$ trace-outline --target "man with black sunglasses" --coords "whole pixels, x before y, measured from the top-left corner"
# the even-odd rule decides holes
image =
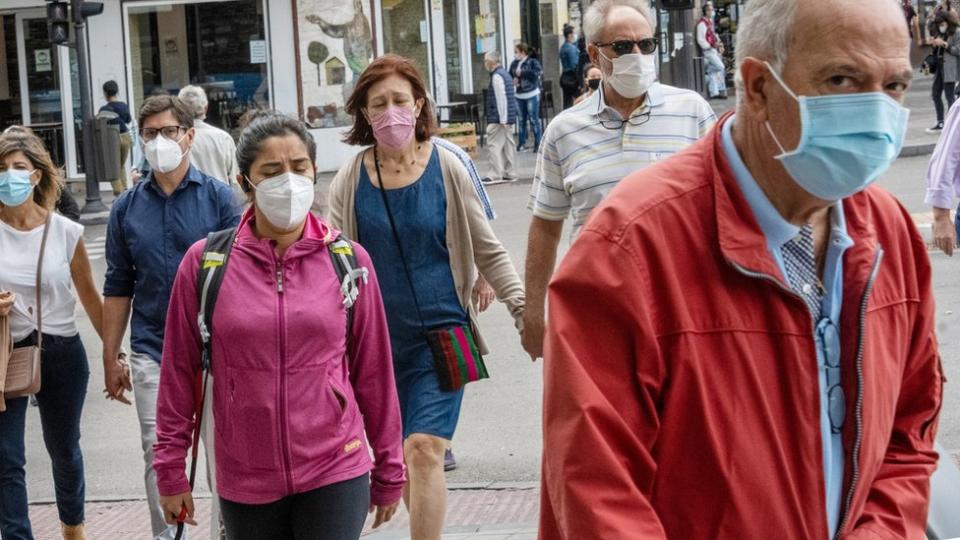
[[[583,19],[583,29],[591,62],[603,72],[601,88],[587,99],[557,115],[547,127],[537,163],[529,208],[533,211],[528,240],[526,270],[527,308],[522,339],[524,348],[533,359],[543,356],[544,312],[546,289],[554,268],[564,221],[573,216],[572,242],[594,208],[626,176],[676,153],[706,134],[716,120],[715,114],[703,98],[695,92],[657,83],[655,23],[647,0],[597,0],[587,10]]]
[[[240,210],[230,187],[192,167],[188,156],[195,136],[194,115],[182,101],[175,97],[164,95],[146,99],[139,112],[140,136],[151,170],[145,179],[126,191],[113,203],[107,229],[103,319],[103,352],[106,388],[106,397],[129,403],[124,396],[123,377],[117,372],[123,367],[116,362],[127,326],[130,321],[132,388],[139,420],[145,465],[145,488],[151,517],[152,537],[156,540],[173,539],[177,528],[165,523],[153,468],[153,446],[156,442],[156,406],[166,314],[175,275],[186,250],[209,233],[238,225]]]

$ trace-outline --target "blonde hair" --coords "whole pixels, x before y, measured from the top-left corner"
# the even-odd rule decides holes
[[[21,127],[5,131],[0,137],[0,161],[4,160],[10,155],[16,152],[22,152],[35,168],[41,171],[41,178],[34,190],[33,199],[39,205],[49,210],[53,210],[59,197],[63,184],[63,179],[61,171],[53,162],[41,139],[28,129]]]

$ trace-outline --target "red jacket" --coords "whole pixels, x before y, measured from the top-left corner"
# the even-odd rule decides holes
[[[810,315],[803,301],[785,287],[763,236],[723,154],[720,123],[709,136],[674,157],[626,178],[596,210],[563,262],[549,288],[549,323],[545,359],[544,448],[540,539],[824,539],[828,537],[820,427],[818,372]],[[923,539],[930,479],[938,458],[933,445],[944,383],[934,333],[934,310],[926,249],[909,216],[893,197],[875,186],[843,201],[849,236],[856,242],[845,254],[841,330],[842,378],[848,409],[843,435],[846,458],[840,539]]]

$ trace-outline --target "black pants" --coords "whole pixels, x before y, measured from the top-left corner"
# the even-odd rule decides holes
[[[945,94],[948,109],[952,106],[955,100],[955,82],[944,82],[942,70],[942,66],[936,75],[932,87],[932,94],[938,123],[944,122],[944,107],[941,94]]]
[[[357,478],[287,497],[275,502],[261,505],[250,505],[232,502],[220,497],[222,516],[229,540],[357,540],[361,534],[370,502],[369,475],[365,474]]]
[[[563,99],[563,108],[564,110],[573,106],[575,100],[579,95],[580,91],[579,84],[579,80],[576,75],[576,71],[568,71],[563,73],[560,79],[560,83]]]

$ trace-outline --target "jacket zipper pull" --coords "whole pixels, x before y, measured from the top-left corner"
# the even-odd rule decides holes
[[[283,280],[282,267],[279,261],[276,266],[276,273],[277,287],[278,293],[283,293]]]

